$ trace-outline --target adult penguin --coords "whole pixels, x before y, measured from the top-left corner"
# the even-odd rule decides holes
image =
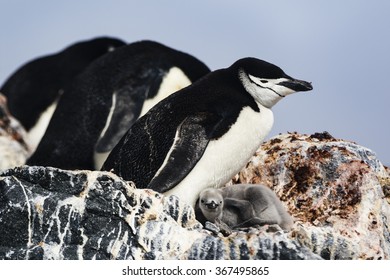
[[[199,79],[210,71],[206,65],[191,55],[178,51],[153,41],[140,41],[117,49],[97,59],[84,70],[65,91],[50,122],[46,132],[35,152],[26,163],[30,165],[38,165],[51,166],[66,169],[99,169],[109,153],[139,116],[143,114],[155,104],[172,93]]]
[[[85,69],[92,61],[106,53],[112,51],[116,48],[125,45],[123,41],[115,38],[103,37],[99,37],[94,39],[78,42],[73,44],[59,52],[41,57],[28,62],[19,68],[5,81],[0,90],[7,98],[9,111],[24,127],[28,133],[28,141],[32,149],[35,149],[44,133],[55,109],[56,104],[65,87],[69,86],[73,79]]]
[[[244,58],[237,61],[230,67],[212,72],[198,81],[165,99],[153,108],[135,123],[110,154],[102,170],[111,170],[125,179],[135,181],[137,188],[149,188],[168,195],[173,194],[193,206],[202,190],[209,187],[221,187],[242,169],[260,145],[271,129],[273,124],[272,106],[288,95],[298,91],[308,91],[312,89],[311,83],[292,78],[276,65],[254,58]]]

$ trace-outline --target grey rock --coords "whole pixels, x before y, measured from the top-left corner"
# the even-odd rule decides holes
[[[52,168],[22,166],[0,172],[0,259],[224,259],[390,259],[390,236],[389,231],[390,209],[390,170],[383,166],[372,151],[355,143],[336,139],[324,132],[311,135],[289,134],[276,136],[263,144],[243,170],[230,183],[253,183],[266,185],[274,190],[296,221],[291,232],[283,232],[269,226],[234,231],[226,236],[216,230],[206,230],[195,218],[194,210],[174,196],[166,197],[154,191],[136,188],[131,182],[127,182],[109,172],[87,171],[68,171]]]
[[[374,152],[355,143],[334,138],[326,132],[309,135],[303,135],[294,133],[277,136],[264,143],[244,169],[230,183],[257,183],[264,184],[273,189],[285,205],[290,213],[295,219],[295,227],[292,232],[291,236],[325,259],[390,259],[390,237],[389,230],[390,212],[389,197],[390,176],[387,169],[377,158]]]
[[[182,203],[175,196],[165,197],[154,191],[143,189],[136,189],[134,185],[108,172],[88,171],[67,171],[51,168],[25,166],[4,171],[0,176],[0,259],[319,259],[318,255],[312,253],[307,247],[292,239],[285,232],[266,232],[267,227],[235,232],[227,237],[216,235],[204,229],[196,219],[192,207]]]

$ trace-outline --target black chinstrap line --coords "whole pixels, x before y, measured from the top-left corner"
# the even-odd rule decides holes
[[[252,80],[250,76],[248,75],[249,80],[256,85],[262,88],[271,90],[272,91],[279,96],[283,98],[286,97],[280,94],[274,90],[268,87],[265,87],[257,83],[253,80]]]

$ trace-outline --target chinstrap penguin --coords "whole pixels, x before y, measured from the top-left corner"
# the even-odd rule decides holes
[[[41,57],[33,60],[25,64],[19,68],[5,81],[0,90],[8,98],[8,106],[11,113],[14,117],[20,121],[28,133],[28,141],[33,151],[36,148],[46,129],[54,110],[59,97],[64,90],[81,71],[94,60],[104,54],[113,50],[118,47],[125,45],[125,42],[115,38],[104,37],[100,37],[89,40],[78,42],[57,53]]]
[[[143,114],[155,104],[177,90],[187,86],[201,77],[210,72],[209,68],[203,63],[191,55],[178,51],[153,41],[140,41],[119,48],[99,58],[90,64],[81,74],[76,77],[70,87],[66,89],[49,124],[47,130],[35,152],[27,162],[28,165],[38,165],[51,166],[66,169],[99,169],[109,153],[139,116]]]
[[[202,213],[207,220],[214,223],[224,223],[232,229],[255,226],[270,225],[278,224],[284,230],[290,230],[293,224],[293,220],[284,207],[274,192],[270,189],[262,185],[239,184],[225,187],[219,189],[211,188],[205,189],[200,193],[198,205]]]
[[[206,188],[222,186],[242,169],[270,131],[273,124],[273,114],[270,108],[287,95],[299,91],[308,91],[312,89],[311,83],[295,79],[287,75],[278,67],[270,63],[254,58],[242,58],[228,68],[212,72],[190,86],[179,91],[159,103],[135,123],[112,151],[103,166],[102,170],[110,170],[127,180],[133,180],[138,188],[149,188],[167,195],[175,194],[182,200],[193,206],[201,191]]]

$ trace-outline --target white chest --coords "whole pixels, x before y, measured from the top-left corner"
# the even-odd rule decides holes
[[[58,100],[54,102],[41,114],[41,115],[36,123],[28,132],[28,142],[30,147],[32,151],[35,151],[45,133],[54,112],[57,106],[58,102]]]
[[[260,113],[253,111],[249,106],[242,109],[237,120],[232,126],[229,131],[220,138],[209,143],[202,157],[190,173],[173,189],[164,194],[168,195],[174,194],[191,205],[194,206],[200,192],[204,189],[210,187],[219,187],[225,184],[236,174],[243,168],[258,148],[271,129],[273,124],[273,114],[271,110],[261,106]]]

